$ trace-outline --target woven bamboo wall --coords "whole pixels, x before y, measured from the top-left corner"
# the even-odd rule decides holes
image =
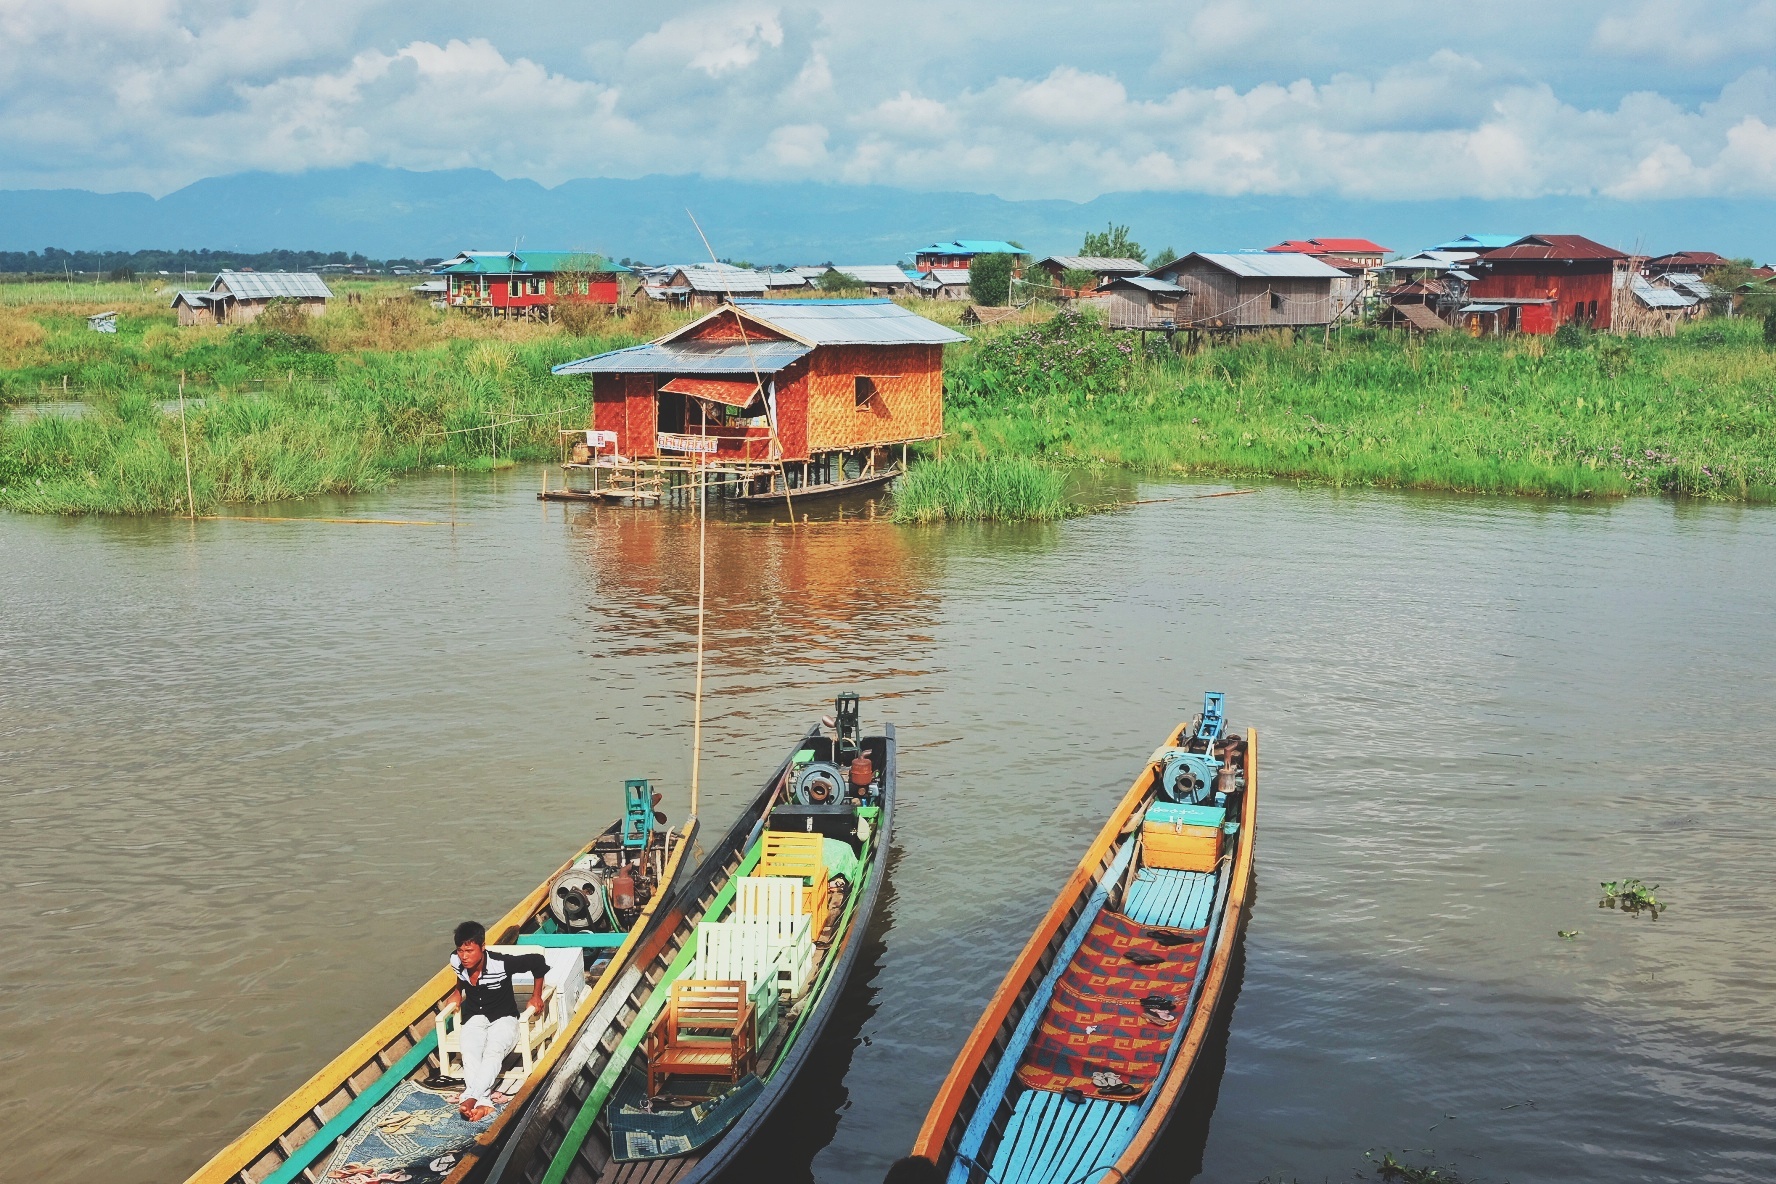
[[[621,376],[625,379],[624,426],[619,448],[624,455],[633,458],[655,456],[658,419],[657,401],[654,391],[654,376],[643,374]]]
[[[777,421],[783,460],[809,460],[808,433],[808,418],[809,366],[804,358],[782,372],[775,379]]]
[[[832,346],[819,348],[810,358],[806,417],[808,450],[814,452],[932,438],[942,434],[942,346],[899,345],[895,346]],[[873,378],[877,392],[863,405],[857,404],[855,379],[860,375]]]

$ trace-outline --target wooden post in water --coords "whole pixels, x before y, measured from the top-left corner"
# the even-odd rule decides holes
[[[181,370],[179,390],[179,400],[184,464],[187,488],[187,501],[188,519],[195,521],[195,510],[191,470],[189,456],[189,442],[184,400],[185,372]]]

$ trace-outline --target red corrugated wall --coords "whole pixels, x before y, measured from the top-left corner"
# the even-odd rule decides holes
[[[1469,287],[1470,300],[1552,298],[1556,303],[1546,328],[1531,327],[1544,318],[1542,313],[1531,314],[1529,310],[1536,306],[1526,306],[1521,323],[1522,331],[1549,333],[1560,324],[1576,319],[1603,330],[1610,327],[1612,314],[1613,270],[1610,264],[1576,264],[1570,267],[1553,262],[1537,265],[1500,261]],[[1585,313],[1575,318],[1575,304],[1584,304]],[[1594,319],[1590,311],[1593,300],[1597,310]]]

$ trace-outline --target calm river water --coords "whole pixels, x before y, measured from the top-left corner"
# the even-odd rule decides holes
[[[1485,1181],[1763,1181],[1776,1177],[1776,874],[1776,512],[1648,500],[1586,505],[1265,487],[1250,496],[1203,499],[1216,485],[1141,485],[1149,504],[1055,526],[904,529],[873,521],[712,523],[705,820],[718,829],[837,690],[861,691],[867,720],[900,725],[904,781],[890,894],[842,1018],[773,1135],[779,1180],[871,1184],[909,1144],[937,1083],[993,986],[1144,756],[1213,687],[1263,739],[1258,893],[1232,1018],[1151,1179],[1347,1181],[1384,1149]],[[394,1005],[445,957],[455,920],[496,916],[619,807],[624,777],[658,778],[674,818],[685,813],[695,586],[695,528],[680,514],[538,505],[534,472],[409,480],[382,494],[266,511],[459,522],[458,526],[0,518],[0,901],[11,942],[0,964],[0,1177],[44,1181],[176,1182]],[[1628,876],[1656,884],[1670,911],[1656,920],[1597,909],[1598,881]]]

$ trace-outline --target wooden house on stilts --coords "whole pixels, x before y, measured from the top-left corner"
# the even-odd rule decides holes
[[[943,432],[943,346],[967,338],[888,300],[735,300],[656,341],[556,366],[553,373],[592,379],[592,422],[570,442],[569,478],[589,477],[592,488],[560,490],[558,497],[652,502],[673,500],[690,489],[696,472],[716,481],[724,495],[741,500],[776,500],[883,484],[898,473],[907,443],[936,438]]]

